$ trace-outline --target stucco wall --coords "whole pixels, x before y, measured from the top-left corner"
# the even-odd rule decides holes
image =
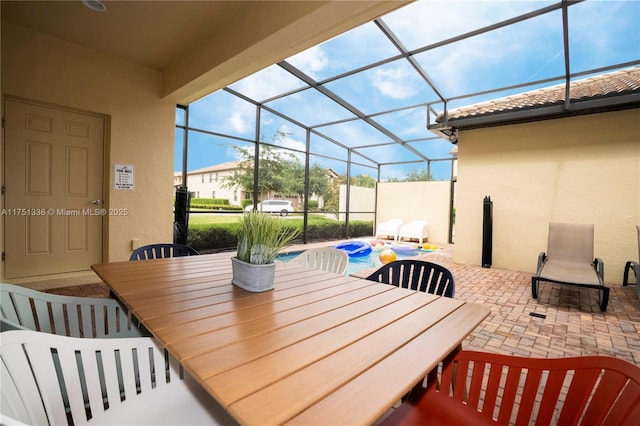
[[[429,242],[442,244],[448,242],[449,230],[449,225],[451,182],[447,181],[425,181],[423,182],[383,182],[378,184],[377,205],[377,223],[382,222],[395,218],[399,218],[405,223],[415,220],[425,220],[428,224]]]
[[[535,273],[538,252],[546,251],[549,222],[590,223],[595,224],[595,256],[602,258],[605,265],[605,282],[621,284],[624,262],[638,258],[635,225],[640,222],[640,110],[629,110],[466,131],[459,134],[456,235],[455,260],[464,263],[481,264],[482,206],[484,196],[490,196],[493,201],[493,267]]]
[[[141,244],[172,241],[172,189],[175,106],[172,102],[160,100],[161,76],[159,72],[57,40],[6,22],[2,22],[2,94],[72,109],[97,113],[107,117],[107,129],[105,149],[105,179],[107,208],[126,208],[129,212],[128,216],[107,218],[104,261],[126,260],[130,256],[132,239],[140,239]],[[113,190],[113,163],[135,164],[135,191]]]
[[[359,212],[373,212],[375,208],[375,192],[373,188],[368,188],[355,186],[351,186],[349,192],[350,202],[349,206],[350,220],[373,221],[374,213],[356,213]],[[343,212],[347,210],[346,200],[347,198],[347,185],[340,185],[339,190],[339,211]],[[343,213],[338,214],[338,220],[342,221],[346,219],[346,215]]]

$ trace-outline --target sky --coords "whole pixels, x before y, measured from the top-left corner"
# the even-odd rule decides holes
[[[333,78],[347,72],[397,56],[399,52],[375,23],[370,22],[285,60],[326,87],[392,133],[386,134],[362,121],[335,122],[355,118],[354,114],[313,89],[298,91],[283,98],[266,102],[266,106],[292,118],[291,122],[262,109],[259,134],[261,139],[289,149],[302,160],[306,145],[306,127],[311,128],[310,147],[311,161],[345,174],[348,148],[352,149],[352,176],[363,173],[377,177],[378,162],[382,180],[401,178],[409,171],[426,168],[425,158],[436,160],[451,158],[452,144],[427,130],[427,120],[433,122],[436,115],[444,110],[443,96],[451,109],[557,84],[562,80],[486,94],[482,92],[564,76],[565,69],[561,11],[557,10],[519,23],[416,53],[413,57],[436,87],[434,91],[405,59],[400,59],[338,79]],[[587,0],[569,7],[569,48],[571,73],[580,73],[640,60],[640,0]],[[441,1],[422,0],[408,5],[382,17],[382,21],[410,52],[557,3],[556,1],[459,0]],[[256,107],[226,91],[219,91],[190,104],[190,126],[229,137],[190,132],[188,171],[239,159],[234,145],[248,147],[256,135]],[[260,102],[307,86],[279,65],[273,65],[229,86],[233,90]],[[431,161],[429,170],[435,179],[450,179],[451,161]],[[176,150],[174,170],[182,170],[182,129],[176,132]],[[393,143],[392,136],[406,142],[410,150]],[[177,125],[184,124],[183,114],[178,110],[176,114]],[[416,105],[416,107],[384,114],[382,112]],[[431,104],[430,114],[424,104]]]

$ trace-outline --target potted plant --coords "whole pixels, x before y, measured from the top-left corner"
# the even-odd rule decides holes
[[[232,283],[237,286],[249,291],[256,292],[268,291],[274,288],[275,259],[280,250],[299,235],[299,229],[286,228],[284,220],[272,216],[266,213],[254,212],[243,213],[238,234],[237,256],[232,258]]]

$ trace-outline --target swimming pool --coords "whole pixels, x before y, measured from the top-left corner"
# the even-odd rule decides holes
[[[377,268],[383,265],[379,258],[379,251],[372,251],[369,255],[354,257],[349,257],[349,262],[345,274],[348,275],[368,269]],[[291,252],[280,254],[276,257],[276,260],[287,262],[293,259],[304,251],[294,251],[296,252]],[[404,259],[417,256],[417,252],[412,255],[397,254],[397,259]]]

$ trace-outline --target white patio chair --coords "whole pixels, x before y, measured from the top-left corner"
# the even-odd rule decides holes
[[[403,222],[401,219],[392,219],[388,221],[382,222],[377,224],[375,238],[379,238],[381,236],[387,237],[392,236],[394,241],[397,241],[400,228]]]
[[[55,295],[9,284],[0,283],[0,330],[31,330],[76,337],[134,337],[149,336],[145,329],[140,327],[136,319],[130,316],[127,310],[119,301],[111,299],[76,297]]]
[[[151,338],[101,339],[83,339],[29,331],[16,330],[2,333],[0,350],[1,366],[1,424],[14,424],[18,422],[33,425],[80,425],[85,424],[108,425],[193,425],[236,424],[224,410],[199,384],[181,370],[180,364]]]
[[[329,247],[322,248],[315,248],[307,250],[302,253],[292,261],[307,267],[341,274],[345,274],[349,261],[349,257],[344,251]]]
[[[427,222],[422,220],[415,220],[407,224],[402,225],[399,230],[398,242],[404,238],[409,239],[417,239],[421,245],[428,237]]]

